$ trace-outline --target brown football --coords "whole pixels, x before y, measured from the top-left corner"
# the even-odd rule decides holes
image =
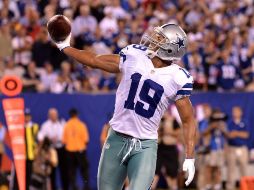
[[[65,40],[68,35],[70,34],[71,30],[71,24],[68,18],[63,15],[56,15],[51,18],[50,19],[47,24],[47,28],[50,36],[55,42],[59,42]]]

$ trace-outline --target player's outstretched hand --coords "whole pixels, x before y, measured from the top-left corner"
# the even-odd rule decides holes
[[[64,41],[56,42],[54,42],[60,51],[62,51],[64,48],[69,47],[70,47],[71,36],[71,32]]]
[[[186,181],[185,180],[185,185],[188,186],[192,181],[194,177],[195,171],[195,164],[194,166],[195,159],[185,159],[184,163],[183,164],[183,171],[184,171],[188,173],[188,177]]]

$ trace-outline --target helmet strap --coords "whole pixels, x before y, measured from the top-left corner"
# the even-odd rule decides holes
[[[157,56],[157,51],[159,50],[155,51],[152,50],[148,49],[147,49],[146,51],[147,55],[150,59],[155,58],[153,57]]]

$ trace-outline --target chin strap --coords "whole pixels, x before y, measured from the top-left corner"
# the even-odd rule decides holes
[[[158,50],[155,52],[151,50],[147,49],[146,51],[147,55],[150,59],[155,58],[153,57],[158,56],[157,53]]]

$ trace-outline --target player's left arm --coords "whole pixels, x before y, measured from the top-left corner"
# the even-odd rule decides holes
[[[194,177],[195,171],[194,161],[195,163],[194,154],[194,153],[196,137],[196,122],[194,116],[192,105],[190,101],[189,97],[184,97],[182,98],[177,100],[175,103],[176,106],[182,122],[184,136],[185,148],[185,152],[186,156],[185,160],[183,164],[183,170],[187,172],[188,172],[188,178],[185,184],[188,185],[190,184]]]
[[[192,105],[189,99],[189,97],[185,97],[180,99],[175,102],[177,109],[181,119],[183,128],[185,145],[186,153],[186,158],[194,158],[195,141],[196,135],[196,122],[194,116]]]

